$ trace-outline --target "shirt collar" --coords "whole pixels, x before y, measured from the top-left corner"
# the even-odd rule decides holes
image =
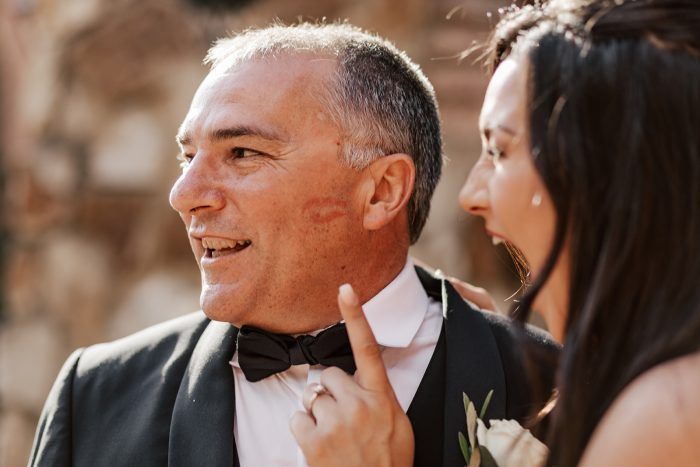
[[[379,345],[386,347],[405,348],[409,346],[425,318],[429,303],[429,299],[416,273],[413,261],[408,257],[405,265],[401,272],[381,291],[362,306],[365,315]],[[239,368],[237,351],[230,362],[234,366]],[[321,333],[322,329],[305,334],[315,335]]]
[[[386,347],[406,348],[410,345],[424,319],[428,308],[429,300],[415,270],[413,262],[409,256],[404,267],[397,277],[376,295],[363,305],[363,310],[376,339],[379,344]]]

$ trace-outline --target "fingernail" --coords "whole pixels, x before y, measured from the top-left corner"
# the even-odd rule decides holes
[[[350,284],[344,284],[339,287],[339,295],[344,303],[348,305],[353,306],[357,305],[358,301],[357,296],[354,291]]]

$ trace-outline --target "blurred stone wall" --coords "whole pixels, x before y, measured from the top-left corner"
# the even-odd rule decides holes
[[[490,24],[486,11],[494,11],[505,2],[481,0],[238,0],[0,0],[0,189],[0,267],[2,283],[0,318],[0,466],[25,466],[39,412],[62,362],[74,348],[119,337],[198,307],[199,277],[180,220],[167,203],[168,190],[178,173],[174,135],[198,84],[207,71],[200,61],[213,38],[278,18],[289,23],[298,19],[341,18],[390,38],[419,62],[436,87],[444,125],[445,151],[450,160],[435,196],[431,216],[421,241],[414,248],[413,255],[445,271],[490,288],[501,298],[517,288],[505,253],[491,247],[479,223],[461,212],[456,202],[457,192],[479,152],[477,117],[487,79],[471,57],[460,62],[456,57],[464,49],[486,37]]]

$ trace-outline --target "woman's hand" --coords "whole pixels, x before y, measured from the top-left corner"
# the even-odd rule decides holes
[[[481,287],[477,287],[454,277],[446,277],[446,278],[456,290],[462,298],[471,302],[481,309],[487,311],[503,314],[498,307],[489,292]],[[413,263],[433,273],[437,270],[418,258],[413,257]]]
[[[483,310],[498,313],[502,313],[487,290],[477,287],[453,277],[446,278],[463,298],[470,301]]]
[[[409,466],[413,465],[414,439],[410,422],[398,402],[389,381],[381,355],[381,350],[364,315],[358,299],[351,286],[346,284],[340,287],[338,299],[339,307],[345,321],[357,368],[354,378],[337,368],[328,368],[321,373],[321,389],[317,384],[307,387],[304,394],[304,405],[308,412],[296,412],[290,420],[290,427],[310,467],[353,466]]]

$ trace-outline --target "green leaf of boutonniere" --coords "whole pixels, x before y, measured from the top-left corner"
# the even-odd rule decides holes
[[[493,389],[487,395],[478,416],[474,404],[469,398],[466,393],[463,393],[463,402],[466,419],[467,434],[466,436],[461,432],[458,433],[458,439],[461,451],[467,467],[498,467],[493,458],[489,452],[481,452],[483,448],[479,444],[476,433],[477,431],[477,419],[483,418],[491,401],[493,394]]]
[[[470,450],[468,446],[467,441],[463,433],[459,432],[458,434],[458,438],[461,451],[465,460],[465,464],[469,462],[470,454]]]
[[[466,414],[467,420],[467,431],[470,447],[474,450],[476,443],[476,435],[475,437],[476,429],[476,422],[477,416],[474,404],[470,402],[468,405]]]
[[[491,401],[494,392],[493,389],[489,391],[483,404],[479,415],[479,418],[483,420],[486,412]]]

